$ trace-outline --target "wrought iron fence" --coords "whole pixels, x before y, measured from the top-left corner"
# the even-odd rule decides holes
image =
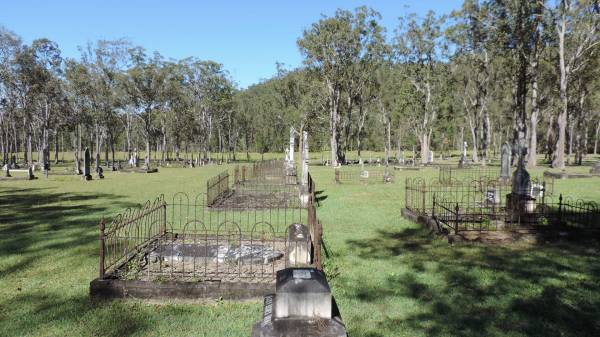
[[[560,195],[557,202],[551,198],[542,198],[539,203],[531,204],[531,209],[524,211],[509,207],[493,208],[477,208],[470,204],[462,204],[435,197],[433,202],[432,217],[438,225],[455,234],[465,231],[494,231],[518,228],[525,226],[543,227],[548,226],[561,226],[567,228],[590,229],[600,229],[600,209],[597,203],[589,201],[578,200],[574,201]]]
[[[405,207],[415,213],[425,215],[431,215],[432,213],[434,196],[451,202],[463,204],[472,204],[481,207],[504,207],[506,203],[505,196],[511,192],[511,186],[509,182],[492,179],[464,180],[453,179],[441,182],[438,180],[427,182],[421,178],[407,178],[405,180]]]
[[[158,237],[166,234],[167,227],[166,203],[162,194],[152,202],[148,201],[141,207],[136,209],[129,208],[124,212],[116,216],[109,223],[103,218],[100,223],[100,277],[103,278],[107,270],[113,269],[121,263],[126,262],[139,250],[148,245]]]
[[[490,179],[494,179],[500,177],[500,168],[492,166],[472,166],[461,168],[450,166],[439,166],[438,180],[441,182],[456,180],[471,180]]]
[[[392,172],[378,171],[365,171],[361,172],[353,171],[346,171],[339,169],[334,169],[334,179],[337,184],[350,183],[354,183],[358,182],[363,183],[388,183],[393,181],[393,176]]]
[[[210,178],[207,182],[207,204],[211,205],[218,199],[230,193],[229,173],[227,169],[216,176]]]
[[[192,281],[215,280],[233,282],[244,280],[255,282],[273,282],[277,270],[290,266],[313,265],[321,269],[321,254],[322,226],[316,217],[314,183],[309,174],[308,203],[306,208],[278,207],[254,209],[233,209],[209,207],[209,196],[204,193],[193,196],[177,192],[167,204],[162,196],[136,210],[129,209],[114,218],[107,227],[104,219],[100,223],[100,277],[154,281],[167,280]]]

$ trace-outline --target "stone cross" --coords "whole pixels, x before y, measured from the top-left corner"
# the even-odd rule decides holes
[[[90,180],[92,179],[90,166],[91,158],[90,152],[88,148],[86,146],[84,154],[84,177],[82,177],[86,180]]]
[[[501,148],[501,169],[500,178],[506,180],[510,178],[510,166],[511,158],[510,160],[511,154],[511,149],[508,143],[504,143]]]

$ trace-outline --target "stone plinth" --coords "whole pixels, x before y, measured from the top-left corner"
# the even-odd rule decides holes
[[[311,262],[311,252],[312,248],[310,235],[308,227],[302,224],[293,224],[288,227],[288,240],[286,256],[287,256],[287,266],[296,266],[309,265]]]
[[[253,326],[252,337],[304,337],[308,336],[319,337],[346,337],[347,335],[345,327],[334,305],[329,285],[323,272],[313,268],[288,268],[277,272],[276,291],[275,295],[267,295],[264,299],[264,306],[263,319]]]

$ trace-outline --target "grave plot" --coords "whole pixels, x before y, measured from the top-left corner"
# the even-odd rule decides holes
[[[341,168],[336,168],[334,171],[334,179],[337,184],[345,184],[360,183],[364,184],[381,183],[389,183],[393,182],[393,175],[391,171],[383,169],[376,169],[368,170],[363,168],[362,170],[345,170]]]
[[[193,196],[178,192],[168,201],[161,196],[152,203],[148,202],[142,208],[135,210],[129,209],[108,222],[100,222],[100,276],[89,285],[92,297],[180,298],[191,299],[214,298],[242,299],[262,296],[273,291],[277,272],[287,267],[310,266],[321,268],[320,254],[322,227],[317,218],[314,203],[314,185],[309,175],[309,198],[306,207],[267,207],[263,204],[258,208],[213,206],[220,196],[203,193]],[[223,182],[222,191],[226,190]]]
[[[251,166],[236,166],[231,175],[227,169],[207,182],[207,188],[208,204],[211,208],[230,209],[283,208],[307,207],[302,197],[302,189],[297,178],[295,168],[289,168],[284,161],[273,160],[256,163]]]
[[[468,175],[464,180],[453,175],[440,173],[439,179],[428,182],[419,178],[407,178],[405,182],[405,195],[403,215],[410,219],[424,224],[436,232],[451,236],[452,240],[469,240],[493,242],[502,241],[513,241],[520,238],[534,240],[558,236],[575,236],[598,232],[600,225],[597,220],[600,216],[600,209],[596,203],[572,199],[563,195],[553,196],[553,180],[541,182],[530,177],[521,164],[509,180],[501,176],[491,177],[487,172],[478,178]]]

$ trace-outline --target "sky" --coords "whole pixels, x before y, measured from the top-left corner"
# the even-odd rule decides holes
[[[65,57],[79,58],[79,47],[96,40],[125,38],[151,52],[156,51],[168,58],[179,59],[192,56],[205,60],[212,60],[223,64],[239,87],[243,88],[273,76],[276,71],[276,62],[283,62],[289,69],[301,65],[302,57],[295,42],[303,32],[324,15],[332,16],[337,8],[353,9],[364,4],[380,12],[383,18],[381,22],[391,36],[399,17],[409,13],[425,14],[430,10],[440,13],[447,13],[461,6],[462,0],[381,0],[357,1],[351,0],[243,1],[215,0],[211,1],[155,0],[98,0],[94,1],[76,0],[4,0],[0,7],[0,25],[22,37],[25,43],[31,43],[33,39],[44,37],[57,42]]]

